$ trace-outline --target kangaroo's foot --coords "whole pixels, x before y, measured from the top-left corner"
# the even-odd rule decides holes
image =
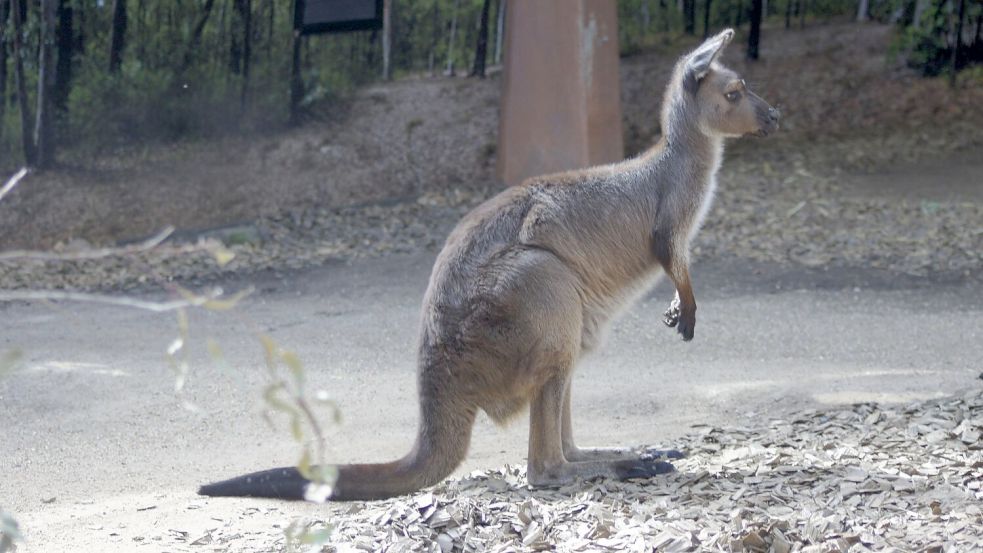
[[[681,459],[685,457],[684,453],[671,449],[665,450],[650,448],[623,448],[617,447],[585,448],[573,447],[565,445],[563,452],[566,460],[572,462],[615,460],[626,460]]]
[[[592,448],[584,448],[565,446],[563,452],[566,460],[572,462],[598,461],[613,460],[636,460],[641,459],[640,452],[629,448],[612,447]]]
[[[571,462],[567,461],[548,466],[538,467],[531,463],[528,465],[527,477],[529,484],[534,487],[558,487],[573,483],[578,480],[589,480],[599,478],[622,480],[649,478],[660,475],[675,472],[675,468],[667,461],[639,458],[613,461],[593,461]]]
[[[649,448],[641,450],[640,457],[643,459],[682,459],[686,457],[685,453],[674,449],[662,449]]]

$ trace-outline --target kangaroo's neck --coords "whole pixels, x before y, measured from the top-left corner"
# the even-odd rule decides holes
[[[713,195],[716,182],[716,175],[721,163],[723,152],[723,137],[709,136],[700,129],[695,117],[686,116],[685,105],[666,110],[662,123],[664,134],[660,142],[641,158],[643,192],[656,200],[654,207],[660,218],[670,217],[675,220],[700,223],[694,220],[702,217]]]

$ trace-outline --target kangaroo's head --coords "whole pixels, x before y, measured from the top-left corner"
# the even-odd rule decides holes
[[[778,129],[780,113],[749,89],[745,81],[735,72],[722,65],[716,60],[735,35],[733,29],[727,29],[706,41],[693,51],[679,60],[666,93],[663,109],[663,130],[687,128],[713,137],[737,137],[750,134],[764,136]]]

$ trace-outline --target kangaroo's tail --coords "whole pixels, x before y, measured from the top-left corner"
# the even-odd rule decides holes
[[[381,499],[406,494],[437,483],[449,476],[465,457],[468,449],[476,411],[473,406],[434,401],[434,397],[421,394],[421,422],[416,442],[412,450],[403,458],[390,463],[337,465],[337,478],[327,499],[334,501]],[[284,467],[249,474],[202,486],[197,493],[208,496],[235,497],[258,497],[291,500],[309,499],[308,492],[316,493],[317,489],[293,467]]]

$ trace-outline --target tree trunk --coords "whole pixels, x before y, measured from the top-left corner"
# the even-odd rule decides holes
[[[800,29],[805,29],[805,24],[806,14],[808,6],[808,0],[799,0],[800,6],[799,11],[800,25]]]
[[[70,0],[58,0],[57,59],[56,79],[53,94],[53,102],[57,110],[63,116],[67,110],[67,103],[70,90],[73,69],[72,60],[74,46],[73,19],[73,10],[70,4]]]
[[[684,0],[683,4],[684,14],[684,30],[686,34],[693,35],[695,34],[695,6],[696,0]]]
[[[856,18],[857,22],[865,22],[868,20],[869,6],[869,0],[859,0],[858,4],[858,8]]]
[[[955,87],[959,58],[961,49],[963,28],[965,16],[965,8],[966,0],[960,0],[956,25],[956,29],[952,51],[951,60],[951,72],[949,78],[949,83],[951,87]]]
[[[751,60],[755,60],[759,59],[760,29],[762,16],[763,0],[752,0],[752,7],[750,21],[750,29],[748,41],[747,59]]]
[[[928,5],[928,0],[916,0],[915,8],[912,25],[916,29],[920,28],[922,18],[926,9]]]
[[[31,123],[32,115],[30,111],[23,61],[25,52],[23,41],[23,33],[26,16],[26,4],[17,0],[11,0],[13,5],[14,33],[13,47],[15,75],[17,90],[17,97],[21,123],[21,134],[24,157],[26,166],[34,166],[36,159],[36,149],[33,134],[31,130]]]
[[[293,33],[292,50],[290,92],[290,124],[297,125],[300,121],[300,106],[304,93],[304,87],[301,72],[301,58],[302,36],[298,29],[294,29]],[[294,0],[295,17],[298,16],[301,8],[301,0]]]
[[[40,0],[40,31],[39,35],[40,49],[39,55],[36,120],[34,135],[34,139],[36,147],[36,165],[40,170],[50,167],[54,161],[55,147],[54,133],[52,123],[52,98],[55,81],[56,69],[54,59],[54,49],[57,14],[57,0]]]
[[[740,29],[743,21],[744,7],[744,0],[737,0],[736,5],[735,21],[734,24],[735,29]]]
[[[489,27],[489,15],[491,0],[484,0],[481,13],[473,67],[470,76],[474,77],[485,78],[485,74],[487,54],[487,47]]]
[[[8,54],[7,37],[8,22],[10,18],[10,0],[0,0],[0,143],[2,143],[6,108],[7,104],[7,82],[8,80],[7,67]]]
[[[274,57],[272,52],[274,40],[275,18],[275,10],[276,12],[275,0],[268,0],[268,22],[266,46],[266,57],[268,62]]]
[[[125,48],[125,38],[127,27],[127,17],[126,0],[114,0],[113,7],[112,25],[109,58],[109,73],[118,73],[122,62],[122,55]]]
[[[791,16],[792,12],[793,0],[787,0],[785,16],[785,29],[789,29],[791,24]]]
[[[651,22],[651,16],[649,4],[649,0],[642,0],[640,9],[642,20],[643,35],[647,32],[650,26]]]
[[[383,15],[383,19],[382,50],[383,58],[382,79],[387,81],[392,79],[391,60],[392,26],[392,18],[393,0],[384,0]]]
[[[450,76],[454,76],[454,47],[460,1],[461,0],[455,0],[450,25],[447,56],[446,70],[446,74]]]
[[[661,19],[663,23],[663,32],[668,33],[670,29],[670,18],[668,13],[669,7],[667,0],[660,0],[660,10],[662,14]]]
[[[703,35],[704,39],[709,37],[711,5],[712,5],[712,0],[705,0],[704,25],[704,33]]]
[[[976,23],[974,38],[972,43],[974,49],[979,47],[980,44],[983,39],[981,36],[981,28],[983,28],[983,6],[981,6],[981,11],[977,14]]]
[[[206,0],[201,13],[193,28],[191,36],[176,72],[177,76],[183,74],[191,65],[199,45],[204,28],[211,14],[215,0]]]
[[[497,17],[496,32],[496,40],[494,56],[494,63],[497,65],[501,63],[504,40],[504,34],[505,12],[507,3],[506,0],[499,0],[497,10],[496,19]]]
[[[242,65],[240,99],[240,112],[245,112],[247,105],[250,80],[252,41],[252,4],[251,0],[241,0],[242,8],[241,14],[243,22],[243,32],[242,39],[243,43],[242,52]]]

